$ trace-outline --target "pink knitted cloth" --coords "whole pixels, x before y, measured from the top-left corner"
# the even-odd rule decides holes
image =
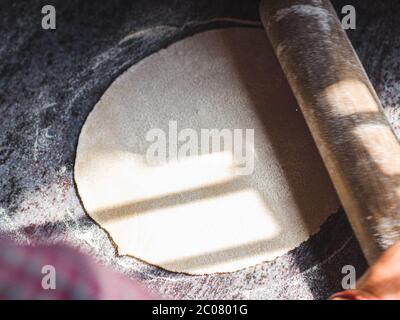
[[[1,241],[0,246],[0,299],[151,299],[155,298],[134,281],[122,275],[112,271],[96,263],[90,258],[68,247],[60,245],[50,246],[19,246],[7,241]]]

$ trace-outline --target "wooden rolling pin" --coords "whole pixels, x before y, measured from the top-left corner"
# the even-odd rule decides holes
[[[384,114],[378,98],[329,0],[266,0],[261,2],[260,9],[261,18],[273,47],[300,107],[361,247],[369,263],[373,262],[382,252],[400,238],[400,145]]]

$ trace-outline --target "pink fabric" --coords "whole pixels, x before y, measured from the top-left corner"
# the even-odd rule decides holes
[[[120,274],[114,272],[96,263],[90,258],[72,249],[62,245],[48,246],[18,246],[10,242],[0,242],[0,299],[121,299],[151,299],[156,298],[143,289],[139,284]],[[55,290],[42,285],[42,280],[46,285],[48,278],[42,279],[51,273],[49,269],[55,270]]]

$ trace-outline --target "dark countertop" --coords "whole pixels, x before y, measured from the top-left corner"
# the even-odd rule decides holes
[[[276,260],[231,273],[202,276],[191,276],[164,271],[129,257],[117,258],[107,234],[87,217],[77,196],[73,180],[75,150],[80,130],[87,115],[109,85],[121,73],[139,60],[179,39],[203,30],[240,25],[235,19],[258,21],[258,1],[241,0],[123,1],[85,1],[81,0],[51,1],[57,10],[57,31],[46,31],[41,28],[41,9],[47,2],[38,0],[24,1],[0,0],[0,236],[8,235],[21,242],[64,241],[94,256],[101,262],[133,278],[143,280],[151,289],[167,297],[178,298],[289,299],[321,299],[340,289],[342,275],[341,270],[344,265],[354,265],[359,276],[365,271],[366,264],[343,211],[339,210],[323,226],[320,232],[294,250]],[[344,5],[353,4],[357,10],[357,29],[348,33],[384,106],[389,119],[400,135],[400,20],[397,15],[400,11],[400,3],[394,0],[376,1],[358,0],[332,1],[338,10]]]

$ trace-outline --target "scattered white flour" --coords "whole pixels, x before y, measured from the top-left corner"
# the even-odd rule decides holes
[[[119,45],[121,45],[133,39],[144,37],[153,37],[155,33],[167,33],[177,31],[178,27],[169,25],[159,25],[155,26],[134,31],[130,33],[122,39],[120,40]],[[240,24],[243,26],[257,26],[262,27],[262,23],[258,21],[239,19],[232,18],[228,17],[220,17],[211,19],[199,21],[190,21],[185,24],[179,28],[183,28],[191,26],[197,26],[208,25],[212,23],[230,22]]]
[[[274,16],[274,19],[279,22],[280,20],[284,19],[287,15],[291,14],[295,14],[313,17],[315,17],[315,21],[319,23],[321,31],[330,32],[331,28],[330,25],[332,17],[333,18],[330,12],[322,8],[309,5],[294,5],[284,9],[278,10]]]

